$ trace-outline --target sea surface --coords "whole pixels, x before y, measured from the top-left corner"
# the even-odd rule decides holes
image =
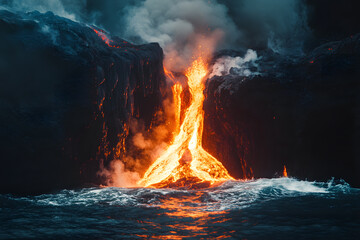
[[[360,189],[351,188],[347,183],[341,181],[317,182],[302,181],[291,178],[275,178],[273,179],[260,179],[248,181],[229,181],[215,187],[197,190],[176,189],[124,188],[89,188],[74,190],[63,190],[56,193],[25,197],[18,197],[11,195],[0,195],[0,239],[28,238],[39,239],[226,239],[338,239],[360,239]]]

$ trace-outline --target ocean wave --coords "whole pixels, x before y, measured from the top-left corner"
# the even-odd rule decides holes
[[[31,197],[13,198],[17,201],[25,201],[40,205],[60,206],[81,205],[104,205],[150,207],[161,207],[169,199],[175,202],[179,201],[184,204],[190,203],[204,211],[215,211],[241,209],[256,203],[281,198],[314,195],[326,198],[330,198],[335,194],[345,194],[359,190],[351,188],[345,181],[336,181],[333,179],[327,182],[313,182],[294,179],[296,178],[273,178],[271,179],[260,179],[244,181],[239,180],[235,181],[228,181],[214,187],[196,190],[180,189],[129,188],[117,188],[113,187],[97,188],[87,188],[76,190],[63,190],[57,193],[51,194],[45,194]]]

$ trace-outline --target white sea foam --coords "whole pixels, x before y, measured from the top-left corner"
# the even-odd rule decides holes
[[[288,197],[298,197],[310,195],[315,195],[325,197],[330,197],[334,193],[344,193],[349,192],[351,188],[347,183],[343,182],[335,184],[333,180],[326,183],[322,182],[314,182],[299,180],[292,178],[275,178],[271,179],[260,179],[245,181],[228,181],[216,187],[196,190],[178,189],[127,188],[117,188],[113,187],[107,188],[89,188],[78,190],[64,190],[54,194],[45,194],[34,197],[20,198],[15,199],[29,201],[39,205],[60,206],[83,205],[83,206],[98,205],[136,206],[139,207],[163,207],[164,202],[167,198],[185,204],[191,204],[196,207],[200,211],[213,211],[239,209],[245,208],[259,202],[273,200]]]

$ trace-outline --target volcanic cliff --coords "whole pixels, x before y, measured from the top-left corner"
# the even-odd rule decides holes
[[[159,87],[165,83],[163,68],[163,52],[157,43],[142,45],[133,45],[119,38],[111,36],[102,30],[95,27],[71,21],[48,12],[44,14],[38,12],[20,13],[0,10],[0,73],[1,79],[0,98],[0,127],[1,151],[0,192],[36,193],[57,189],[78,187],[88,183],[102,183],[97,174],[101,164],[107,166],[112,158],[119,158],[124,153],[125,139],[129,132],[129,121],[132,117],[141,119],[147,124],[151,123],[153,115],[161,107],[162,95]]]
[[[360,67],[360,34],[338,41],[330,42],[320,46],[301,57],[289,57],[278,54],[270,50],[260,51],[256,69],[250,69],[255,73],[248,76],[240,76],[235,69],[230,69],[230,74],[223,76],[215,76],[207,81],[206,97],[204,105],[205,113],[204,145],[216,157],[220,159],[234,177],[270,177],[282,175],[283,166],[286,165],[290,176],[315,180],[343,179],[355,186],[360,186],[360,152],[359,148],[360,140]],[[241,52],[231,51],[224,51],[217,54],[216,58],[227,56],[243,56]]]

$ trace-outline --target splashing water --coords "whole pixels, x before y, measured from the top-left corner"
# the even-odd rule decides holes
[[[358,217],[360,213],[360,190],[352,188],[344,182],[308,182],[285,177],[272,179],[262,179],[247,181],[237,181],[231,180],[215,187],[198,190],[143,188],[91,188],[76,190],[64,190],[57,193],[30,197],[17,197],[10,195],[0,195],[0,238],[73,238],[166,239],[202,238],[208,239],[356,239],[359,233],[360,220]]]

